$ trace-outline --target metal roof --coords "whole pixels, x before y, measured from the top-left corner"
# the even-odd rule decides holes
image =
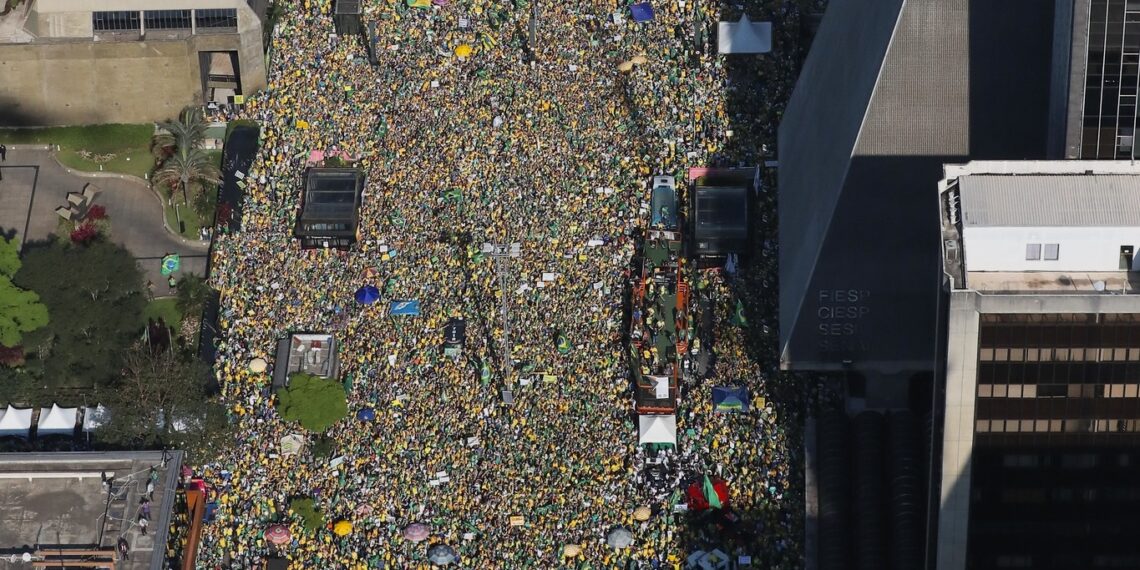
[[[1122,227],[1140,226],[1140,176],[1134,175],[1079,174],[1075,175],[972,175],[959,178],[961,218],[965,227],[1055,227],[1059,226]]]

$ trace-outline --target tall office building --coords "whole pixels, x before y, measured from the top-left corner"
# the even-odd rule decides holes
[[[891,407],[904,400],[911,381],[930,386],[940,351],[935,333],[938,315],[939,273],[937,207],[930,195],[942,175],[942,165],[974,159],[1039,159],[1063,154],[1068,92],[1073,0],[831,0],[779,128],[780,302],[780,344],[783,369],[844,371],[867,379],[868,407]]]
[[[1140,567],[1140,521],[1133,515],[1140,507],[1140,318],[1140,262],[1134,255],[1140,244],[1140,167],[1128,162],[1030,161],[1022,162],[976,162],[948,167],[940,186],[942,256],[948,294],[945,417],[943,433],[937,549],[937,570],[1017,568],[1080,569]]]

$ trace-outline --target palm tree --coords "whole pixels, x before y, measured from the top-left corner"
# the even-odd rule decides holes
[[[192,182],[200,188],[206,184],[219,184],[221,180],[221,174],[218,168],[202,149],[194,147],[176,147],[174,152],[163,162],[161,166],[154,174],[154,181],[169,188],[173,197],[174,192],[180,189],[185,203],[189,206],[188,187]]]
[[[186,107],[181,112],[178,120],[162,122],[159,126],[166,131],[155,135],[152,146],[159,148],[199,148],[204,141],[208,127],[201,109],[197,107]]]

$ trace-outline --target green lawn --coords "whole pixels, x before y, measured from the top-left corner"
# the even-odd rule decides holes
[[[175,298],[172,297],[168,298],[162,298],[153,300],[144,308],[143,315],[144,319],[157,319],[161,317],[167,325],[177,330],[181,322],[182,316],[177,307]]]
[[[101,125],[37,128],[0,128],[0,144],[46,144],[59,145],[58,159],[64,165],[77,170],[90,171],[100,171],[100,161],[84,158],[81,153],[86,152],[98,155],[115,155],[102,162],[103,171],[123,173],[145,178],[153,166],[154,161],[149,149],[151,139],[154,132],[154,126],[150,124],[108,124]]]

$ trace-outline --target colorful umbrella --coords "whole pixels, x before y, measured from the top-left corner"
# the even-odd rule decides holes
[[[433,564],[440,565],[448,565],[456,561],[457,557],[455,550],[449,546],[442,544],[438,544],[428,549],[428,558]]]
[[[455,48],[454,52],[457,57],[463,58],[467,57],[471,55],[473,50],[472,46],[468,44],[460,44]]]
[[[407,526],[403,531],[404,538],[412,542],[420,542],[427,539],[430,534],[430,529],[426,524],[420,523],[414,523]]]
[[[371,408],[364,408],[358,412],[357,416],[358,420],[363,421],[371,421],[375,419],[375,411]]]
[[[337,536],[345,536],[351,533],[353,529],[353,524],[345,520],[341,520],[336,523],[333,530]]]
[[[606,540],[608,545],[614,548],[621,549],[626,548],[632,544],[633,538],[632,531],[622,526],[619,526],[612,529],[607,535]]]
[[[641,506],[636,509],[633,514],[634,519],[641,522],[647,521],[651,515],[651,510],[645,506]]]
[[[249,368],[250,372],[259,374],[265,372],[267,369],[267,361],[263,358],[258,357],[251,360],[249,364]]]
[[[289,530],[284,524],[272,524],[266,530],[264,536],[266,541],[270,543],[278,546],[290,543],[292,538]]]
[[[357,290],[354,296],[355,299],[358,303],[367,305],[375,302],[379,299],[380,295],[378,288],[373,285],[366,285]]]

